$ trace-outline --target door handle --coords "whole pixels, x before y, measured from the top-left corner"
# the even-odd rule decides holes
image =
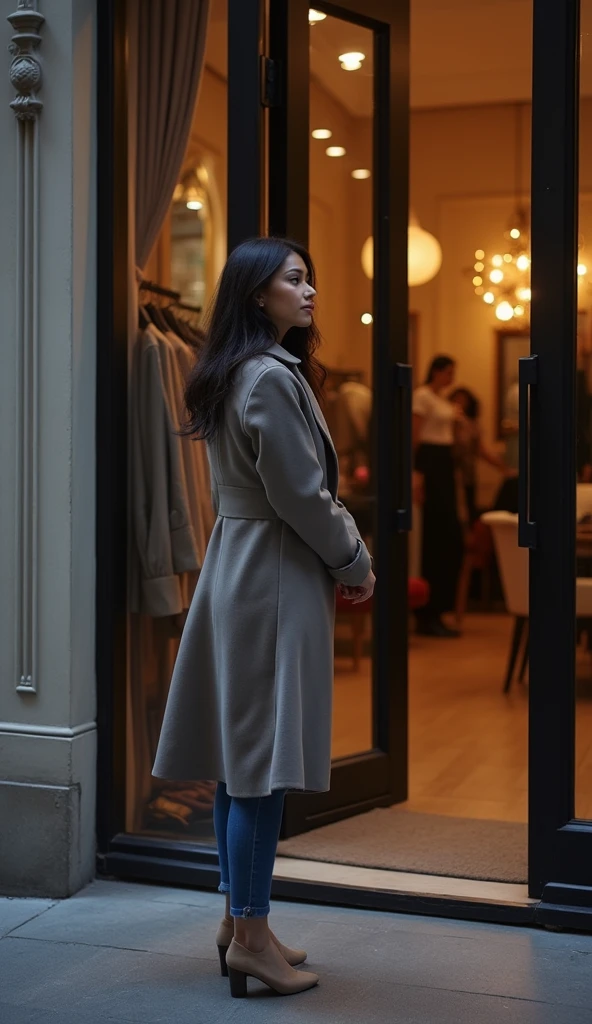
[[[396,529],[400,532],[410,532],[412,528],[412,475],[413,469],[412,446],[412,366],[398,362],[395,367],[395,388],[401,392],[400,411],[400,428],[402,469],[401,500],[396,499]]]
[[[518,540],[519,546],[533,549],[537,548],[538,538],[537,522],[531,520],[531,499],[532,425],[532,392],[537,383],[538,375],[538,355],[519,358],[519,465]]]

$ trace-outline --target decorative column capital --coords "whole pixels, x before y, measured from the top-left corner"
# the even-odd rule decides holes
[[[14,56],[10,68],[10,80],[18,94],[10,105],[19,121],[36,121],[44,103],[36,96],[42,80],[41,65],[35,53],[42,40],[39,31],[45,21],[44,17],[37,9],[37,0],[19,0],[17,10],[7,18],[15,32],[8,50]]]

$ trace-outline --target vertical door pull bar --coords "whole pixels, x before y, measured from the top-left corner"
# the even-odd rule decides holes
[[[396,529],[400,532],[410,532],[412,528],[412,476],[413,468],[412,445],[412,366],[404,364],[397,363],[395,367],[395,388],[401,392],[399,428],[401,441],[399,449],[402,457],[401,492],[401,501],[397,494]]]
[[[537,548],[538,538],[537,523],[531,520],[531,492],[532,430],[532,404],[533,390],[537,384],[538,374],[538,356],[534,356],[519,358],[519,529],[519,546],[533,549]]]

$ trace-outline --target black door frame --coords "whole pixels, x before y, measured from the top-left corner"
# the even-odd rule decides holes
[[[365,26],[374,33],[374,206],[375,272],[373,286],[374,329],[375,447],[377,488],[376,549],[379,582],[376,594],[373,670],[373,713],[374,749],[333,763],[330,793],[293,795],[287,797],[282,833],[285,837],[380,806],[387,806],[406,799],[408,782],[407,629],[407,537],[397,530],[397,510],[404,502],[401,494],[404,448],[394,442],[403,427],[403,400],[396,377],[396,365],[407,361],[407,250],[409,126],[409,4],[377,0],[342,0],[338,3],[319,2],[316,6],[324,13]],[[309,4],[304,0],[270,0],[270,55],[277,77],[277,98],[269,113],[268,221],[270,233],[289,236],[307,245],[309,223]]]
[[[532,288],[531,351],[537,356],[538,372],[531,399],[531,517],[537,523],[538,542],[530,557],[530,687],[529,892],[543,901],[538,913],[541,920],[560,921],[577,926],[586,910],[592,911],[592,823],[575,819],[575,520],[575,355],[576,351],[579,127],[579,0],[534,0],[532,175]]]
[[[348,886],[275,880],[272,894],[281,897],[471,919],[540,924],[552,923],[592,930],[592,906],[589,865],[592,861],[592,829],[589,823],[574,821],[574,459],[573,454],[574,350],[558,344],[558,338],[575,338],[575,280],[577,177],[577,0],[534,0],[533,193],[533,351],[539,356],[539,381],[532,398],[532,513],[538,524],[540,545],[531,558],[531,627],[530,864],[531,894],[543,902],[523,907],[401,893],[371,891]],[[99,872],[149,881],[214,888],[219,880],[216,849],[193,843],[125,834],[127,470],[127,165],[125,0],[105,0],[97,7],[99,88],[97,95],[98,186],[97,425],[97,624],[98,762],[97,832]],[[261,230],[265,217],[261,188],[264,149],[260,109],[241,139],[237,124],[232,133],[241,150],[228,179],[236,196],[238,175],[247,202],[241,202],[245,222],[234,219],[236,234],[229,236],[230,245]],[[232,60],[243,61],[242,78],[232,76],[228,89],[249,89],[255,111],[260,89],[260,66],[236,19]],[[391,310],[389,368],[406,359],[406,337],[401,310]],[[403,560],[404,537],[399,538],[382,573],[395,579]],[[252,28],[253,9],[261,10],[262,0],[228,0]],[[397,67],[407,68],[408,55],[401,39],[395,40]],[[408,712],[396,699],[389,711],[395,721]],[[406,257],[399,240],[396,271],[400,275]],[[406,225],[390,222],[390,230],[406,237]],[[378,246],[389,225],[377,225]],[[390,392],[393,382],[385,376],[379,385]],[[387,731],[392,727],[389,720],[378,724]],[[391,516],[393,501],[381,513]],[[256,152],[243,162],[249,146]],[[391,612],[384,601],[383,615]]]

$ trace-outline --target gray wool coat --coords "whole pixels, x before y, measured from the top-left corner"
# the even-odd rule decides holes
[[[231,797],[263,797],[278,789],[327,792],[330,780],[333,673],[333,640],[336,581],[358,586],[368,574],[372,561],[351,516],[337,498],[338,482],[337,458],[321,409],[298,367],[299,360],[275,343],[266,354],[243,363],[225,405],[223,424],[214,442],[208,447],[216,521],[182,637],[168,697],[153,773],[164,779],[211,779],[225,782]]]

